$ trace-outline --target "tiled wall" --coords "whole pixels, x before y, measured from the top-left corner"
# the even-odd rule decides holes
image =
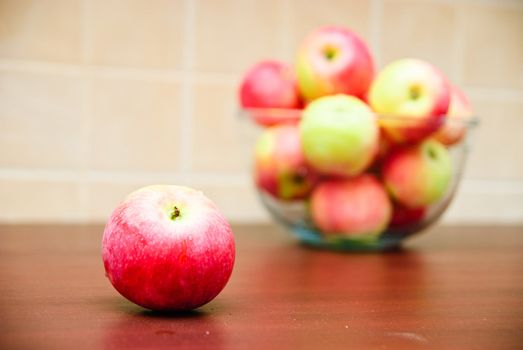
[[[379,65],[404,56],[415,56],[434,62],[456,83],[464,87],[482,120],[463,185],[445,220],[457,222],[523,222],[523,2],[516,0],[342,0],[336,1],[270,0],[0,0],[0,221],[103,221],[117,202],[133,189],[152,183],[179,183],[200,188],[218,203],[232,221],[268,219],[252,190],[249,172],[250,156],[256,129],[236,115],[236,86],[243,71],[258,59],[270,57],[291,61],[301,38],[311,29],[322,24],[342,24],[352,28],[368,40]]]

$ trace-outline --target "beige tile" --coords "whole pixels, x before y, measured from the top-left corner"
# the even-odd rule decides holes
[[[511,193],[490,193],[470,192],[460,191],[454,199],[448,210],[443,217],[444,222],[471,224],[477,225],[497,223],[504,224],[523,224],[523,193],[515,191]]]
[[[183,54],[183,26],[185,11],[182,0],[157,0],[152,2],[143,0],[96,0],[89,3],[90,8],[89,35],[91,42],[92,57],[91,61],[98,64],[166,68],[180,68]]]
[[[80,78],[55,76],[44,74],[39,74],[8,72],[0,72],[0,165],[6,167],[35,167],[46,168],[50,167],[67,168],[73,168],[81,166],[85,158],[83,151],[85,140],[82,136],[82,105],[83,83]]]
[[[231,222],[246,222],[250,221],[257,222],[265,222],[270,220],[268,213],[263,207],[257,196],[254,185],[248,184],[239,184],[237,185],[231,185],[211,186],[207,185],[199,186],[199,189],[208,197],[215,202],[218,207],[225,217]]]
[[[523,109],[523,102],[494,101],[489,102],[484,99],[470,99],[482,122],[472,135],[472,147],[465,175],[470,178],[483,179],[523,180],[523,117],[521,113]]]
[[[437,2],[410,0],[384,0],[381,29],[381,51],[383,65],[400,58],[411,57],[425,60],[435,65],[451,79],[453,79],[454,66],[453,38],[456,28],[456,14],[453,5],[448,2]]]
[[[363,0],[337,0],[319,1],[291,0],[290,16],[288,22],[290,29],[290,41],[292,56],[293,60],[296,51],[305,37],[313,30],[318,27],[328,25],[335,25],[347,27],[358,34],[363,39],[367,41],[370,39],[370,6],[369,1]]]
[[[259,130],[250,121],[237,115],[237,91],[235,85],[212,84],[197,83],[194,87],[195,104],[194,109],[192,147],[193,154],[192,161],[193,169],[199,171],[232,172],[238,172],[249,173],[252,162],[253,149]]]
[[[207,72],[232,73],[238,74],[242,73],[250,66],[259,60],[267,58],[280,58],[283,51],[281,1],[275,0],[262,1],[252,0],[228,0],[214,1],[202,0],[196,2],[196,13],[194,66],[196,70]]]
[[[523,89],[523,7],[515,8],[475,4],[471,1],[464,9],[463,20],[464,36],[462,41],[463,45],[463,78],[465,83],[469,84],[498,87]]]
[[[180,109],[179,85],[172,83],[109,79],[100,78],[93,81],[92,88],[93,99],[92,104],[92,116],[90,146],[91,164],[94,169],[115,170],[166,171],[178,169],[179,141],[182,130],[179,123]]]
[[[84,209],[78,184],[62,182],[28,181],[6,180],[0,180],[0,187],[0,221],[5,222],[35,222],[44,221],[48,222],[57,221],[78,221],[84,218]]]
[[[103,182],[99,183],[92,183],[87,185],[89,196],[87,214],[90,221],[99,222],[106,222],[116,206],[125,199],[128,194],[144,186],[149,184],[145,182],[137,183],[107,182]]]
[[[82,52],[81,39],[82,21],[80,0],[1,0],[0,5],[0,57],[21,59],[63,61],[80,61]]]

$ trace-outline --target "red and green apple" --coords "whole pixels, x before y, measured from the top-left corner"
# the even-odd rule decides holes
[[[394,149],[385,159],[382,166],[382,176],[386,187],[394,200],[409,208],[416,208],[429,205],[441,199],[445,194],[451,181],[452,173],[452,168],[450,156],[446,148],[440,143],[431,139],[429,139],[421,143],[413,145],[407,145]]]
[[[336,26],[319,27],[307,36],[298,53],[296,64],[296,69],[299,88],[301,93],[308,102],[323,96],[341,93],[352,95],[364,99],[374,76],[374,65],[372,57],[368,48],[364,41],[351,31],[345,28]]]
[[[249,69],[242,81],[239,92],[241,106],[244,108],[299,108],[302,104],[298,90],[295,75],[292,68],[286,63],[274,60],[267,60],[259,62]]]
[[[310,208],[313,221],[320,231],[326,236],[378,236],[387,226],[392,214],[392,206],[388,196],[382,184],[373,176],[369,174],[365,174],[349,179],[329,179],[318,184],[311,195]]]
[[[310,168],[306,162],[301,146],[299,130],[296,124],[282,124],[265,129],[258,139],[255,148],[255,163],[254,174],[257,187],[277,198],[284,200],[289,200],[302,199],[308,196],[316,181],[317,177],[316,173]]]
[[[427,137],[438,129],[442,124],[450,102],[450,88],[446,78],[438,69],[429,63],[416,59],[402,59],[390,63],[378,73],[370,88],[368,98],[369,103],[375,112],[380,115],[380,124],[393,141],[400,143],[418,142]]]
[[[466,95],[456,86],[452,86],[451,91],[451,100],[444,125],[433,135],[434,138],[443,144],[449,146],[460,142],[463,138],[466,132],[466,119],[473,116],[472,108]]]

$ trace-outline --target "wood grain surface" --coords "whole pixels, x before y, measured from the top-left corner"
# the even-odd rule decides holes
[[[18,226],[1,225],[0,230],[0,349],[271,349],[523,349],[523,227],[438,227],[409,241],[403,250],[379,254],[346,254],[315,250],[301,246],[289,235],[275,226],[233,226],[237,242],[237,260],[230,283],[215,300],[194,312],[171,315],[150,312],[128,302],[113,289],[104,274],[100,253],[102,226],[44,225]]]

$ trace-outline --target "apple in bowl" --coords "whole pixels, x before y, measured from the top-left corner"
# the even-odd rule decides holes
[[[283,62],[275,60],[267,60],[259,62],[250,68],[245,75],[240,85],[239,94],[239,98],[242,108],[250,110],[257,123],[263,126],[269,126],[277,124],[283,121],[299,119],[300,113],[300,109],[303,103],[299,93],[296,78],[292,67]]]
[[[414,227],[420,224],[425,217],[427,212],[427,207],[423,207],[409,208],[396,203],[393,206],[393,212],[392,217],[389,224],[389,228],[398,230],[399,229],[409,228]]]
[[[412,145],[406,145],[395,149],[387,156],[382,165],[382,175],[384,183],[392,198],[399,203],[408,208],[417,208],[426,206],[434,203],[442,198],[449,187],[452,177],[452,162],[447,150],[442,144],[432,139],[429,139],[421,143]]]
[[[379,145],[379,129],[375,115],[367,105],[356,97],[339,94],[320,98],[310,103],[303,112],[303,116],[299,125],[303,152],[308,163],[321,174],[347,177],[358,175],[370,166],[376,155]]]
[[[438,69],[429,63],[416,59],[402,59],[390,63],[379,72],[372,84],[369,91],[368,100],[371,107],[380,117],[380,125],[392,140],[399,143],[412,143],[421,141],[440,128],[443,123],[450,101],[450,86],[445,77]]]
[[[326,237],[375,237],[382,233],[387,226],[391,217],[392,207],[386,191],[379,181],[373,175],[367,174],[348,179],[329,179],[322,182],[313,191],[310,202],[311,217],[316,225]]]
[[[299,130],[296,124],[282,124],[265,129],[256,142],[255,151],[255,159],[254,174],[255,182],[258,188],[276,198],[284,200],[292,200],[303,199],[307,197],[311,191],[317,179],[316,172],[309,167],[305,159],[301,146]]]
[[[466,95],[456,86],[451,86],[451,99],[447,114],[447,118],[443,126],[432,136],[438,141],[447,146],[453,145],[460,142],[463,138],[466,132],[466,120],[472,118],[473,112],[471,105]]]
[[[374,76],[374,65],[372,57],[368,48],[364,41],[357,35],[348,29],[336,26],[329,26],[316,29],[306,37],[299,50],[296,62],[296,69],[299,89],[305,100],[310,101],[323,96],[341,93],[355,96],[364,99]]]

